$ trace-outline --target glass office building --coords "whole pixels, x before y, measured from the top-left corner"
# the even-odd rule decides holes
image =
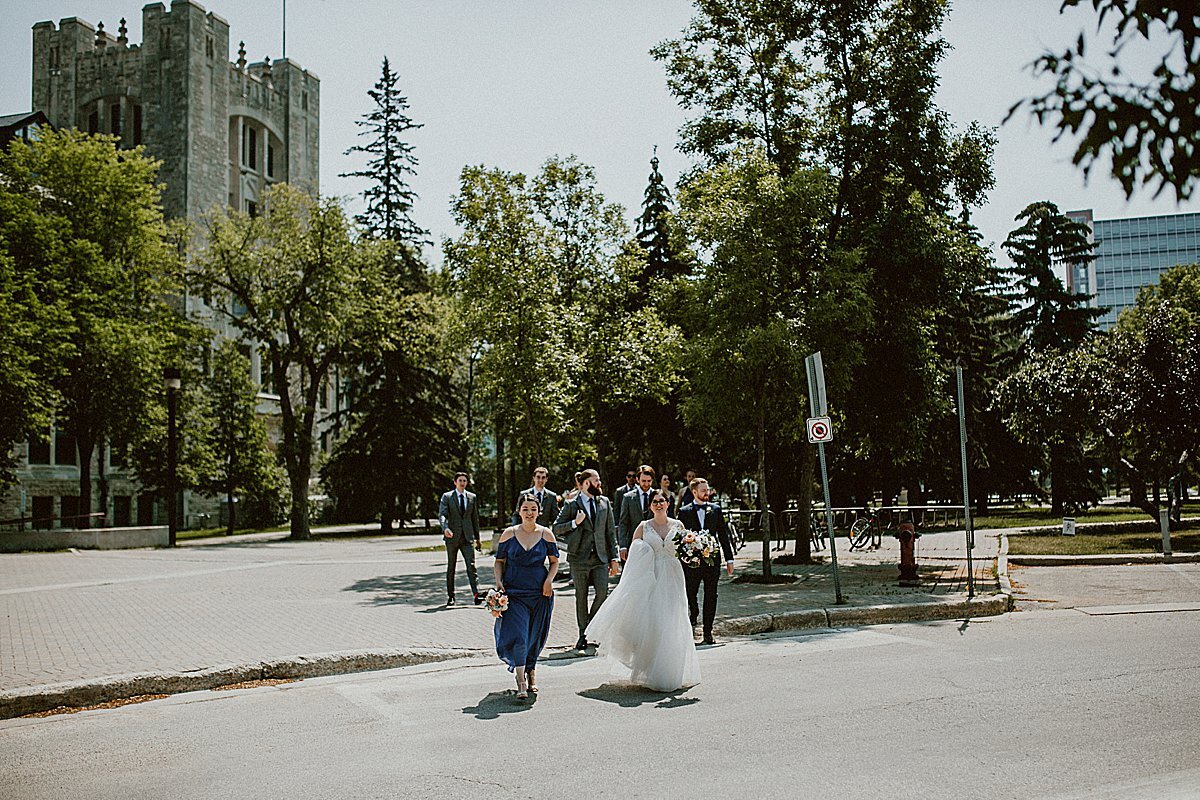
[[[1067,216],[1086,224],[1091,232],[1091,239],[1097,243],[1096,259],[1089,265],[1074,265],[1067,270],[1068,286],[1078,292],[1089,294],[1094,307],[1109,307],[1108,312],[1098,320],[1102,330],[1112,327],[1121,311],[1133,304],[1140,289],[1157,283],[1160,273],[1174,266],[1200,262],[1200,213],[1189,213],[1105,220],[1096,220],[1091,209],[1067,212]]]

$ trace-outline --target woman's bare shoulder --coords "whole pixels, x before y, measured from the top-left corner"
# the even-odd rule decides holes
[[[504,530],[499,540],[501,542],[506,541],[513,538],[516,534],[516,526],[510,526]]]

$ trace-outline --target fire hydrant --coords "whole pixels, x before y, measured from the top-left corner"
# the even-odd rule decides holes
[[[918,536],[915,530],[915,526],[910,522],[904,522],[900,524],[896,535],[900,545],[899,586],[916,586],[920,584],[915,557],[915,541]]]

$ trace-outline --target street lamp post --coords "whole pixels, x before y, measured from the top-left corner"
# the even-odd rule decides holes
[[[167,395],[168,425],[167,460],[167,502],[169,545],[173,548],[176,544],[177,522],[177,491],[176,487],[177,459],[177,414],[178,392],[181,387],[181,376],[179,368],[167,367],[162,372]]]

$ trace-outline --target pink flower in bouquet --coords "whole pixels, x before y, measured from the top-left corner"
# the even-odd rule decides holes
[[[689,531],[683,535],[683,542],[690,544],[696,540],[696,536],[694,533]]]

